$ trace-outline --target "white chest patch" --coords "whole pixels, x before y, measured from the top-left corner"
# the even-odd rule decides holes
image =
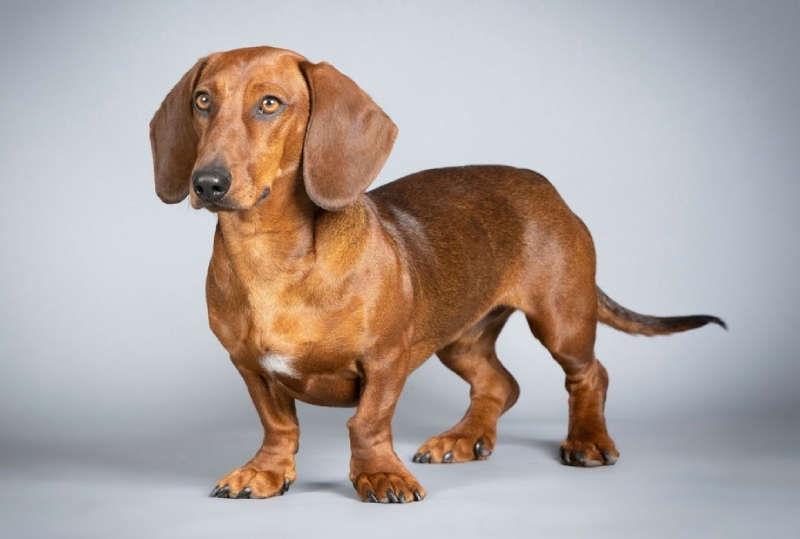
[[[277,374],[295,378],[300,378],[300,374],[293,366],[293,358],[272,352],[270,352],[262,357],[259,362],[264,370],[270,374]]]

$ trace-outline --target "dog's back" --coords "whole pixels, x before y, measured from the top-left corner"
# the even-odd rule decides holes
[[[505,166],[481,165],[427,170],[404,177],[367,193],[381,216],[385,227],[399,245],[414,281],[422,312],[421,328],[438,331],[435,339],[443,346],[470,322],[465,317],[479,318],[494,308],[503,306],[526,310],[539,290],[552,289],[553,281],[566,269],[560,265],[581,266],[586,279],[590,281],[587,293],[594,297],[594,252],[590,235],[581,221],[573,214],[547,179],[533,171]],[[426,312],[427,305],[436,305],[435,311]]]

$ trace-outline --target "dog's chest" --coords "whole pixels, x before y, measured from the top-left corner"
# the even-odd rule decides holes
[[[319,372],[337,371],[348,367],[346,357],[356,352],[359,328],[343,330],[343,326],[352,326],[352,315],[344,312],[321,313],[301,305],[295,305],[285,311],[266,305],[253,311],[246,336],[248,349],[252,350],[265,374],[296,379]]]
[[[348,406],[356,403],[359,391],[359,371],[358,360],[363,354],[364,317],[356,302],[347,302],[341,306],[323,308],[262,291],[251,295],[244,302],[242,297],[236,298],[239,308],[233,308],[232,297],[214,294],[209,309],[213,330],[236,364],[242,368],[257,372],[279,384],[295,398],[314,404],[333,406]]]

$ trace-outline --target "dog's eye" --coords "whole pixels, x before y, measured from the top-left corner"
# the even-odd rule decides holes
[[[262,100],[259,106],[259,112],[264,114],[271,115],[276,113],[280,110],[282,106],[282,102],[277,98],[273,96],[265,96]]]
[[[211,107],[211,97],[208,93],[204,92],[199,92],[195,97],[194,103],[196,108],[200,111],[204,112],[208,112]]]

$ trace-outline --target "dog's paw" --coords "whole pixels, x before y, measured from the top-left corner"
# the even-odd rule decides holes
[[[417,463],[443,463],[466,462],[474,460],[485,460],[492,454],[494,446],[494,437],[486,436],[459,436],[445,434],[432,438],[418,449],[412,460]]]
[[[602,436],[595,440],[574,440],[569,438],[563,442],[559,450],[562,463],[566,465],[582,467],[596,467],[606,465],[612,465],[616,463],[619,457],[619,452],[616,450],[614,442],[606,436]]]
[[[210,497],[238,499],[265,498],[281,495],[288,491],[295,478],[291,478],[282,472],[258,470],[248,466],[235,470],[219,481],[217,485],[210,493]]]
[[[425,491],[411,474],[402,475],[393,473],[362,473],[357,476],[353,484],[362,501],[376,503],[403,503],[421,501],[426,495]]]

